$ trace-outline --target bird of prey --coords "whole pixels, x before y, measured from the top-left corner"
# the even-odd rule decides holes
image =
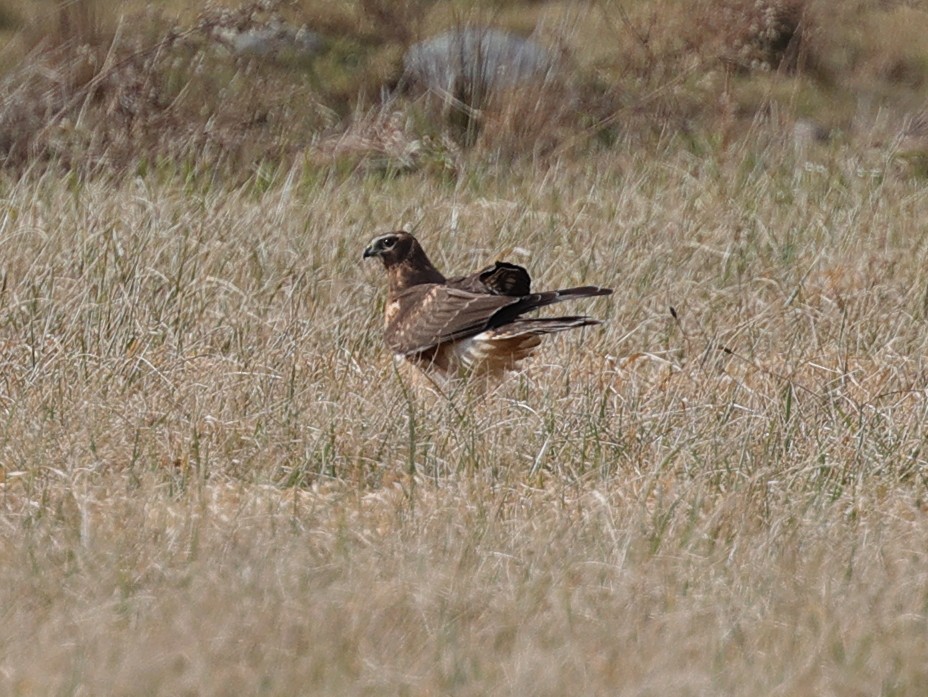
[[[601,323],[595,319],[579,315],[528,319],[525,314],[551,304],[571,299],[612,294],[611,288],[588,286],[532,293],[530,276],[523,267],[500,261],[471,275],[447,278],[434,267],[415,237],[404,230],[378,236],[364,249],[363,258],[380,257],[388,274],[388,293],[385,308],[385,342],[398,358],[404,359],[442,383],[454,378],[476,376],[497,379],[512,370],[540,344],[544,335]]]

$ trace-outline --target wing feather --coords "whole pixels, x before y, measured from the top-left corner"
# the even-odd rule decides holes
[[[385,338],[388,345],[395,353],[409,356],[430,350],[442,343],[470,337],[487,329],[508,325],[524,314],[548,305],[572,298],[609,294],[611,290],[590,286],[537,293],[521,296],[501,295],[484,292],[475,292],[451,284],[418,284],[401,291],[391,298],[398,308],[387,324]]]
[[[395,296],[400,304],[400,309],[386,332],[386,341],[392,350],[405,355],[417,353],[427,350],[443,342],[470,336],[484,330],[495,313],[502,308],[517,302],[519,298],[472,292],[440,284],[428,284],[413,287]]]
[[[462,276],[448,279],[448,285],[477,293],[485,293],[518,297],[529,295],[531,291],[531,280],[527,270],[520,266],[506,262],[498,261],[493,265],[467,276]]]

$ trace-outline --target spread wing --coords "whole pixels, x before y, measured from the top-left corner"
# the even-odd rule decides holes
[[[449,279],[448,285],[477,293],[486,293],[517,297],[525,296],[531,294],[531,280],[527,270],[520,266],[506,262],[497,261],[494,265],[485,268],[473,274]]]
[[[420,284],[402,291],[392,298],[395,308],[386,329],[386,342],[394,352],[406,355],[421,353],[442,343],[472,336],[487,329],[507,325],[523,314],[547,305],[571,298],[609,294],[612,290],[590,286],[517,296],[475,292],[461,287],[455,284]]]

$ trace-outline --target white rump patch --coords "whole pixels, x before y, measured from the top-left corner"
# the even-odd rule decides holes
[[[533,334],[507,335],[496,330],[488,330],[458,342],[451,347],[452,361],[458,365],[461,371],[492,375],[500,375],[508,371],[517,369],[517,362],[529,356],[533,349],[541,343],[541,337]]]

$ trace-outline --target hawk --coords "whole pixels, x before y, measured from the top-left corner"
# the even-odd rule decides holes
[[[443,382],[453,378],[478,375],[493,379],[517,368],[517,363],[530,355],[541,342],[544,335],[581,327],[599,324],[599,320],[584,316],[566,316],[546,318],[525,318],[525,314],[551,304],[570,299],[609,295],[613,289],[588,286],[532,293],[530,276],[524,267],[500,261],[471,275],[447,278],[434,267],[415,237],[403,230],[376,237],[364,251],[363,258],[380,257],[388,275],[388,292],[385,310],[385,342],[396,355]]]

